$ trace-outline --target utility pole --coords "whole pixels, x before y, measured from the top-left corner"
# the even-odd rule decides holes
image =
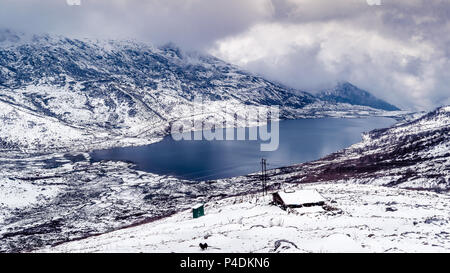
[[[267,174],[266,163],[266,159],[262,158],[261,161],[261,178],[263,193],[263,195],[265,195],[267,190],[266,188],[267,180]]]

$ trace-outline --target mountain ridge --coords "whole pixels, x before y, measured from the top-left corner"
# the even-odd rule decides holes
[[[383,111],[371,107],[323,101],[307,92],[296,90],[260,77],[214,57],[193,52],[184,52],[172,44],[157,48],[148,44],[132,41],[73,39],[61,36],[43,35],[21,36],[9,31],[6,36],[15,38],[0,45],[0,102],[1,106],[0,117],[8,126],[0,130],[0,142],[3,148],[50,149],[70,147],[75,143],[103,143],[108,146],[143,145],[156,141],[168,132],[171,122],[191,115],[190,110],[194,104],[194,98],[203,97],[206,113],[216,113],[227,104],[237,111],[246,111],[247,107],[280,105],[281,118],[299,118],[308,117],[385,115]],[[219,116],[225,120],[230,120],[233,116],[222,112]]]
[[[399,111],[399,108],[387,102],[376,97],[367,91],[359,88],[348,82],[339,82],[333,89],[329,90],[322,91],[316,96],[321,99],[329,102],[340,103],[348,103],[354,105],[362,105],[367,106],[378,109],[389,111]]]

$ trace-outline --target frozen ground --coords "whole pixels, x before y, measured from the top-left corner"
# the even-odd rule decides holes
[[[327,200],[327,205],[338,209],[333,211],[318,209],[300,210],[296,212],[287,212],[276,206],[270,204],[271,196],[250,195],[235,197],[207,203],[205,208],[206,216],[192,220],[191,210],[186,210],[171,217],[135,227],[124,229],[78,241],[70,242],[51,248],[44,248],[43,252],[200,252],[199,243],[207,243],[210,247],[204,252],[450,252],[450,195],[367,185],[343,184],[329,184],[304,185],[303,189],[317,189]]]
[[[50,245],[114,230],[129,225],[148,221],[167,216],[187,208],[191,203],[218,199],[254,191],[259,183],[258,178],[233,182],[223,180],[202,182],[182,180],[173,177],[157,175],[134,170],[132,163],[104,161],[106,162],[90,163],[89,154],[58,154],[27,156],[21,157],[17,155],[0,158],[2,169],[0,173],[0,252],[24,252]]]

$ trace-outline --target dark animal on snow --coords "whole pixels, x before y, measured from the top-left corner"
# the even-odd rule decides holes
[[[206,243],[200,243],[199,245],[202,250],[206,250],[208,248],[208,244]]]

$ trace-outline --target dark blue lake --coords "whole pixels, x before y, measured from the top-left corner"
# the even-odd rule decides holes
[[[91,155],[93,161],[110,160],[135,162],[138,170],[165,175],[171,175],[181,178],[196,180],[208,180],[243,175],[259,171],[261,158],[267,158],[267,168],[273,168],[301,163],[317,159],[361,141],[361,134],[373,129],[389,127],[394,124],[395,120],[387,118],[372,117],[355,119],[335,118],[284,120],[279,122],[279,145],[277,150],[269,152],[260,152],[261,141],[252,141],[248,140],[242,141],[208,140],[194,141],[187,140],[175,141],[170,135],[157,143],[145,146],[120,148],[94,151]],[[225,129],[233,131],[236,129]]]

